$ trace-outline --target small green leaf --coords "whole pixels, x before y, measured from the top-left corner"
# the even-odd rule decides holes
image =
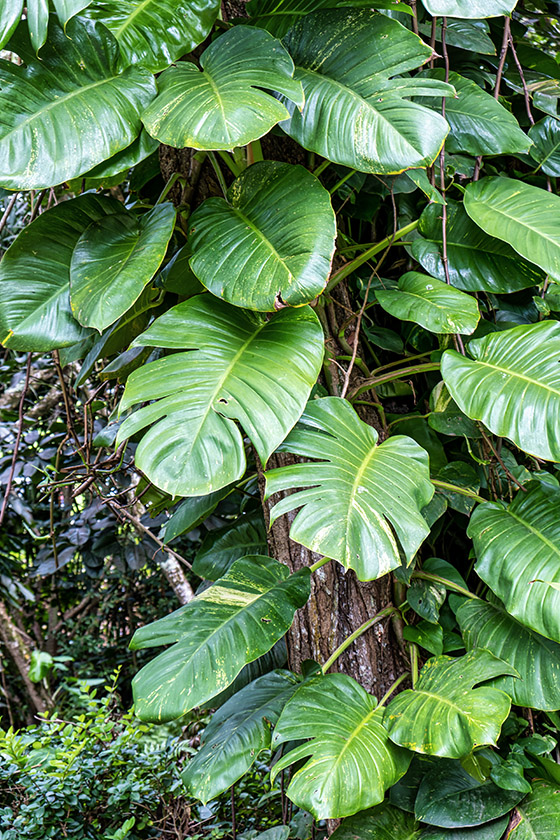
[[[377,806],[345,819],[342,824],[331,836],[334,840],[379,840],[419,840],[421,833],[420,828],[414,817],[387,803],[383,803]]]
[[[453,334],[458,333],[469,334],[474,332],[480,316],[476,299],[441,281],[413,271],[401,275],[398,285],[398,291],[386,290],[376,290],[376,297],[382,308],[397,318],[414,322],[435,333]]]
[[[194,559],[192,569],[195,574],[207,580],[216,580],[225,574],[233,563],[242,556],[256,554],[264,554],[267,549],[266,533],[262,514],[258,513],[241,517],[232,524],[225,527],[210,531],[204,539]]]

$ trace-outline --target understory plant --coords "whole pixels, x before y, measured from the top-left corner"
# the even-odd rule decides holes
[[[28,221],[0,261],[0,340],[26,370],[0,521],[13,524],[30,479],[14,472],[34,363],[52,354],[67,426],[42,488],[51,495],[69,487],[80,510],[96,499],[116,520],[153,535],[145,516],[154,514],[155,557],[185,561],[176,548],[196,528],[205,536],[191,566],[196,593],[167,615],[134,631],[131,649],[162,648],[133,680],[135,714],[143,721],[168,724],[197,708],[213,711],[200,750],[183,766],[182,783],[189,795],[206,805],[239,783],[266,749],[288,800],[274,837],[286,840],[293,806],[311,815],[300,834],[311,836],[313,820],[339,840],[358,838],[557,840],[560,832],[560,481],[560,196],[558,4],[544,0],[432,0],[372,3],[355,0],[251,0],[247,3],[186,0],[56,0],[0,1],[0,177],[6,220],[23,193],[29,195]],[[56,550],[45,575],[79,556],[79,545],[60,560]],[[57,537],[52,512],[47,537]]]

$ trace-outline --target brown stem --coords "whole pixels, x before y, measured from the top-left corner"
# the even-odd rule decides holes
[[[19,192],[16,192],[12,197],[9,202],[0,220],[0,234],[7,223],[10,214],[14,206],[19,195]]]
[[[22,434],[24,419],[24,404],[29,384],[32,356],[31,352],[28,355],[25,380],[19,403],[18,420],[18,427],[11,465],[0,514],[0,525],[2,524],[8,504],[8,500],[11,492],[19,448]]]

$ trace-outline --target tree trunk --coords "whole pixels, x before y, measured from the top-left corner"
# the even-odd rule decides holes
[[[0,638],[4,646],[9,653],[16,667],[24,686],[35,714],[44,712],[53,705],[51,699],[40,684],[34,684],[29,678],[29,668],[31,657],[31,650],[21,633],[14,623],[4,602],[0,600]]]

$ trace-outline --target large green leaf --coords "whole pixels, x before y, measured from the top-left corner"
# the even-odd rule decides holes
[[[504,790],[489,780],[480,782],[467,773],[458,761],[440,759],[425,775],[418,791],[414,807],[416,817],[423,822],[445,828],[466,828],[483,824],[499,818],[505,814],[521,800],[523,793],[515,790]]]
[[[521,820],[507,833],[508,840],[557,840],[560,835],[560,789],[542,781],[537,781],[534,785],[533,792],[529,794],[517,808],[516,811]]]
[[[310,14],[295,24],[284,40],[296,66],[295,78],[301,81],[305,94],[305,104],[302,111],[286,101],[291,118],[280,125],[289,135],[306,148],[334,161],[364,172],[383,173],[399,172],[409,167],[422,167],[434,162],[449,129],[446,121],[438,114],[404,97],[452,95],[453,89],[444,83],[432,79],[390,78],[415,69],[429,60],[432,51],[419,38],[395,20],[368,10],[339,9]]]
[[[453,350],[446,351],[442,358],[442,374],[449,392],[461,410],[471,418],[480,420],[495,434],[509,438],[524,451],[544,459],[560,461],[560,324],[552,320],[534,324],[522,325],[469,342],[469,351],[475,359],[463,356]]]
[[[467,649],[486,648],[513,667],[520,675],[519,679],[506,676],[495,678],[491,684],[507,693],[515,705],[543,710],[556,710],[560,708],[560,646],[516,621],[500,605],[479,600],[467,600],[458,610],[456,614]]]
[[[264,555],[237,560],[226,575],[183,607],[162,619],[137,630],[131,643],[132,650],[171,644],[172,646],[145,666],[133,680],[136,713],[142,719],[160,722],[175,719],[196,706],[202,705],[230,684],[245,665],[267,652],[287,631],[291,625],[295,611],[305,604],[309,596],[310,576],[307,567],[290,576],[288,567]]]
[[[384,840],[419,840],[421,834],[418,824],[412,815],[404,812],[388,803],[383,803],[379,805],[350,817],[343,821],[342,825],[332,834],[333,840]]]
[[[292,777],[287,792],[288,797],[298,806],[310,812],[318,819],[345,817],[382,802],[386,789],[396,782],[406,771],[411,759],[411,754],[390,742],[383,724],[384,708],[377,706],[376,699],[349,676],[340,673],[314,677],[298,689],[284,708],[276,727],[273,738],[273,747],[294,740],[311,739],[288,752],[273,767],[273,779],[283,769],[305,758],[310,758]]]
[[[483,155],[512,154],[526,152],[532,144],[530,139],[521,129],[515,117],[490,94],[484,91],[477,83],[452,71],[449,75],[449,82],[455,89],[458,96],[449,98],[446,102],[445,116],[450,126],[451,130],[446,142],[446,147],[451,153],[464,152],[474,155]],[[445,80],[445,70],[440,68],[426,73],[429,78]],[[441,110],[441,99],[429,103],[437,110]]]
[[[529,129],[529,136],[534,144],[530,150],[531,157],[537,162],[544,173],[554,177],[560,176],[560,120],[547,116]]]
[[[378,445],[376,431],[361,420],[348,402],[336,397],[328,397],[310,402],[298,425],[288,437],[281,449],[306,458],[313,459],[313,463],[298,463],[267,472],[266,496],[295,488],[306,488],[283,498],[271,509],[271,524],[281,515],[300,507],[291,527],[290,538],[314,551],[335,559],[355,571],[360,580],[376,579],[401,565],[401,552],[409,563],[430,530],[419,511],[431,500],[434,491],[429,478],[428,453],[412,439],[404,436],[395,436]]]
[[[469,184],[466,189],[464,203],[467,214],[487,233],[509,243],[522,256],[539,266],[556,279],[560,279],[560,196],[516,179],[501,177],[491,177]]]
[[[132,306],[156,272],[164,258],[174,228],[176,211],[172,204],[167,202],[156,206],[151,212],[139,216],[131,213],[101,219],[92,223],[83,233],[77,243],[72,258],[70,272],[70,295],[73,314],[82,325],[96,328],[100,332],[113,323]]]
[[[250,515],[242,516],[231,525],[210,531],[204,539],[193,561],[193,572],[203,578],[210,580],[216,580],[227,572],[233,562],[243,556],[253,554],[264,554],[267,548],[266,532],[261,512]]]
[[[509,814],[500,819],[491,821],[478,826],[465,828],[429,828],[421,835],[421,840],[503,840],[504,832],[509,822]]]
[[[243,437],[234,419],[240,420],[264,464],[299,418],[320,370],[323,354],[323,334],[319,321],[311,308],[283,309],[266,320],[206,294],[187,300],[161,316],[132,344],[190,351],[172,354],[142,367],[129,376],[122,402],[122,409],[147,400],[155,400],[126,419],[119,430],[119,441],[155,422],[136,449],[136,464],[154,484],[172,495],[200,496],[215,491],[243,476],[246,464]]]
[[[382,308],[398,319],[416,322],[431,332],[444,334],[457,333],[470,334],[475,330],[480,316],[476,299],[441,281],[414,271],[406,273],[399,278],[397,290],[376,290],[376,297]]]
[[[422,0],[423,4],[429,13],[434,16],[442,16],[462,18],[469,18],[480,19],[505,15],[510,15],[517,4],[517,0]]]
[[[299,107],[303,105],[303,94],[300,82],[293,79],[294,66],[290,57],[279,41],[263,30],[245,26],[236,26],[219,37],[205,51],[200,58],[201,71],[192,62],[181,62],[165,71],[158,79],[158,96],[143,114],[143,121],[149,133],[161,142],[180,148],[187,146],[199,149],[229,149],[249,143],[267,133],[274,125],[288,116],[288,112],[283,104],[262,88],[283,94]]]
[[[205,803],[224,792],[248,771],[261,751],[270,747],[272,728],[276,723],[284,705],[289,699],[298,685],[297,679],[291,672],[276,670],[262,676],[243,688],[224,704],[212,717],[203,734],[203,745],[189,761],[181,776],[189,793]]]
[[[369,0],[249,0],[245,7],[250,17],[250,23],[265,29],[277,37],[282,38],[293,24],[301,17],[321,9],[331,9],[341,7],[358,7],[382,9],[388,9],[412,14],[412,10],[399,0],[395,2],[388,0],[377,1],[373,3]]]
[[[18,350],[43,352],[73,344],[83,337],[84,331],[72,316],[69,295],[70,265],[74,247],[85,229],[93,222],[107,216],[115,220],[117,214],[126,212],[122,204],[115,199],[90,194],[86,194],[70,201],[64,201],[41,215],[22,231],[0,261],[0,338],[5,346]]]
[[[0,185],[14,189],[36,189],[52,186],[77,177],[131,144],[141,130],[140,113],[155,95],[155,84],[152,75],[142,68],[129,68],[120,73],[118,66],[118,46],[114,37],[101,23],[75,18],[68,22],[65,33],[53,17],[50,22],[47,42],[41,51],[41,59],[37,60],[23,24],[19,27],[9,46],[23,58],[25,65],[21,66],[0,60]]]
[[[541,581],[560,582],[560,490],[536,485],[526,493],[520,491],[511,504],[507,505],[500,501],[484,503],[476,508],[469,524],[468,535],[473,539],[477,561],[476,570],[478,574],[504,603],[507,611],[525,625],[552,640],[560,642],[560,591]]]
[[[505,692],[486,686],[473,688],[478,684],[505,674],[517,675],[515,669],[486,650],[476,650],[456,659],[445,656],[431,658],[423,667],[414,690],[406,690],[393,699],[388,707],[385,722],[391,740],[400,745],[423,754],[460,758],[469,754],[476,746],[496,743],[502,725],[509,713],[511,701]]]
[[[219,0],[97,0],[84,12],[85,16],[102,22],[110,29],[119,42],[122,63],[127,65],[142,66],[153,72],[161,71],[182,56],[189,53],[206,38],[216,19],[220,7]]]
[[[321,293],[329,275],[336,237],[336,223],[328,192],[312,174],[302,167],[274,161],[263,161],[247,168],[232,184],[225,199],[209,198],[191,215],[189,243],[193,255],[190,261],[191,268],[203,284],[214,294],[238,306],[263,311],[272,311],[285,304],[297,306],[307,303]]]
[[[460,203],[447,199],[447,223],[446,228],[448,267],[451,284],[464,291],[486,291],[498,294],[513,292],[538,284],[544,280],[544,273],[530,262],[520,258],[509,244],[488,235],[471,220]],[[421,236],[414,240],[411,247],[413,255],[428,273],[444,282],[446,278],[442,257],[442,215],[440,207],[432,203],[422,212],[418,229]]]
[[[159,148],[159,144],[143,129],[137,138],[130,145],[107,160],[99,164],[83,176],[87,179],[94,179],[109,178],[121,174],[125,177],[128,170],[137,165],[148,157]]]

